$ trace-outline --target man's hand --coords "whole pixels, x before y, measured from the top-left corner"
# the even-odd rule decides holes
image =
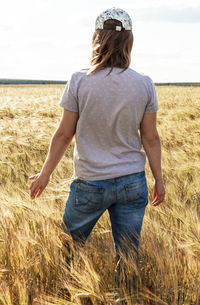
[[[30,177],[28,178],[32,180],[33,180],[29,188],[30,190],[30,195],[31,199],[34,199],[35,197],[39,197],[47,185],[49,181],[50,177],[50,176],[39,173]]]
[[[154,193],[154,200],[152,201],[152,205],[155,206],[159,205],[164,199],[165,195],[165,188],[163,180],[159,180],[157,181],[155,180],[153,189]]]

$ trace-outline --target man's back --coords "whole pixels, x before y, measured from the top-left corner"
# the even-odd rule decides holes
[[[149,113],[157,111],[158,106],[156,93],[151,79],[147,76],[138,73],[130,68],[121,73],[122,69],[118,68],[113,68],[112,72],[108,75],[110,68],[104,68],[87,77],[87,70],[83,70],[78,72],[73,73],[69,83],[60,101],[60,105],[69,110],[80,112],[76,130],[76,142],[74,158],[75,163],[74,172],[74,178],[79,177],[89,180],[96,180],[107,179],[142,171],[144,170],[145,162],[145,154],[141,150],[141,140],[138,131],[142,119],[145,112]]]

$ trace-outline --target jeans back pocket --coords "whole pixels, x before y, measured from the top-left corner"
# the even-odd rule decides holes
[[[77,209],[84,213],[92,213],[103,208],[104,201],[104,197],[105,189],[97,185],[88,183],[87,181],[79,180],[77,183],[75,193],[75,205],[76,209]]]
[[[132,182],[125,185],[124,186],[126,197],[127,202],[128,204],[132,204],[135,208],[139,208],[144,207],[148,204],[148,189],[146,181],[146,179],[143,179],[145,180]]]

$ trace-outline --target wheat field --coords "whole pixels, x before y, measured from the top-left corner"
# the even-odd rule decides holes
[[[73,167],[73,142],[54,171],[47,187],[39,198],[32,200],[29,195],[29,187],[31,183],[28,177],[40,171],[47,154],[50,141],[62,115],[62,109],[58,104],[64,85],[0,85],[0,93],[0,195],[0,305],[22,305],[107,304],[120,304],[123,295],[129,305],[139,304],[200,305],[200,157],[200,87],[190,87],[160,86],[156,87],[159,101],[158,128],[162,144],[162,164],[166,190],[165,202],[156,207],[151,206],[153,178],[147,162],[146,169],[149,192],[149,202],[145,214],[140,243],[139,293],[129,296],[123,284],[118,291],[114,285],[115,255],[109,219],[107,212],[101,217],[88,239],[84,248],[75,249],[69,235],[62,230],[61,221],[68,193]],[[64,245],[67,240],[75,256],[73,268],[69,271],[66,267],[66,259],[67,251]],[[134,266],[128,260],[127,265],[131,273]]]

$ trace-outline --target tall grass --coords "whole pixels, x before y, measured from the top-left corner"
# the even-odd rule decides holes
[[[31,200],[29,194],[29,176],[40,171],[46,156],[51,137],[59,122],[62,114],[62,109],[57,105],[64,88],[64,85],[2,85],[0,99],[0,180],[1,184],[0,199],[0,305],[96,304],[120,304],[120,298],[126,297],[128,304],[168,304],[173,305],[200,304],[200,191],[199,187],[200,169],[200,89],[196,87],[157,87],[160,108],[158,114],[158,128],[162,143],[162,156],[163,170],[167,193],[165,201],[159,206],[153,207],[149,201],[145,214],[140,244],[139,286],[137,295],[130,296],[123,284],[119,291],[114,284],[114,277],[116,268],[114,247],[109,219],[107,212],[101,217],[88,239],[84,248],[75,248],[70,236],[63,231],[61,222],[73,168],[72,156],[73,142],[54,172],[46,189],[38,199]],[[146,170],[151,202],[151,193],[153,180],[147,163]],[[72,251],[75,255],[71,270],[67,269],[66,258]],[[131,260],[125,262],[130,273],[135,272],[134,264]],[[64,245],[68,242],[70,246],[70,253]]]

